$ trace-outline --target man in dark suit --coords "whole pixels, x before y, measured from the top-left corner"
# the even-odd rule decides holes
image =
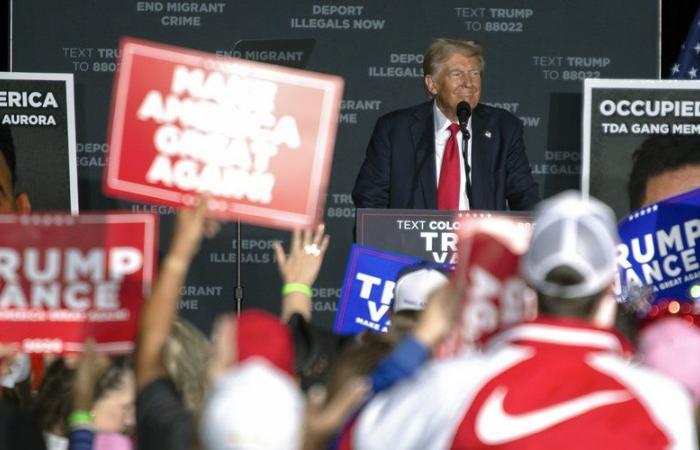
[[[537,184],[533,180],[523,141],[523,126],[520,120],[505,110],[479,104],[481,89],[481,78],[484,66],[481,47],[472,42],[444,39],[436,39],[425,53],[423,65],[425,87],[433,97],[433,101],[389,113],[378,119],[367,149],[366,157],[356,181],[352,195],[356,207],[366,208],[520,210],[531,210],[540,198]],[[464,143],[457,125],[457,104],[466,100],[473,112],[468,122],[469,139]]]

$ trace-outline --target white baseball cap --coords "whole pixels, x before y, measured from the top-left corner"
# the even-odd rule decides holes
[[[402,269],[397,276],[397,280],[394,289],[394,300],[393,309],[395,313],[402,310],[423,310],[430,294],[438,287],[449,281],[445,273],[443,268],[430,263],[423,262]]]
[[[213,388],[202,415],[201,424],[201,439],[206,449],[211,450],[295,449],[300,448],[304,415],[304,405],[299,387],[295,384],[290,376],[263,358],[255,357],[226,372]]]
[[[578,191],[566,191],[540,203],[535,212],[535,222],[529,248],[521,262],[521,273],[531,286],[540,292],[551,297],[570,298],[584,297],[601,291],[612,282],[616,271],[616,247],[619,241],[614,213],[608,206],[593,198],[584,200]],[[577,284],[564,286],[545,280],[551,271],[564,265],[581,275],[582,281]]]

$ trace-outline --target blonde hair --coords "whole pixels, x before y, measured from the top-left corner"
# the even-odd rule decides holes
[[[171,333],[164,347],[163,354],[163,364],[169,377],[173,382],[181,396],[184,406],[197,417],[203,405],[206,386],[206,370],[212,350],[211,344],[202,332],[185,319],[179,318],[174,321]]]

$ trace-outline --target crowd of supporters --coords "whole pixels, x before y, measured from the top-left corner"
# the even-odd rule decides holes
[[[700,333],[696,326],[680,317],[663,317],[641,329],[619,325],[624,316],[611,292],[616,266],[617,235],[614,214],[606,205],[567,191],[538,204],[531,243],[521,262],[521,275],[538,294],[538,313],[536,319],[514,325],[493,336],[484,346],[447,359],[432,356],[457,323],[465,287],[431,264],[422,263],[402,271],[397,280],[389,333],[339,337],[312,324],[311,291],[330,241],[323,228],[293,232],[288,250],[277,244],[275,252],[283,287],[280,317],[254,309],[218,318],[210,338],[176,314],[180,291],[202,239],[217,232],[218,224],[205,218],[204,204],[178,213],[172,240],[149,298],[143,303],[134,355],[110,357],[96,353],[90,340],[80,356],[46,356],[42,373],[33,373],[29,358],[11,345],[1,345],[3,398],[0,402],[0,449],[151,449],[155,450],[308,449],[556,448],[697,449],[696,409],[700,398]],[[630,190],[635,208],[698,186],[699,179],[677,175],[697,169],[700,145],[650,141],[638,152]],[[663,184],[669,173],[673,186]]]

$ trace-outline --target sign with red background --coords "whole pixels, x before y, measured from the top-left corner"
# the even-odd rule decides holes
[[[113,353],[129,352],[133,349],[139,313],[155,271],[157,240],[157,217],[153,214],[123,214],[115,213],[74,216],[59,214],[0,215],[0,343],[18,343],[21,351],[29,353],[68,353],[81,351],[84,341],[90,337],[94,338],[97,351]]]
[[[273,227],[294,228],[311,226],[319,220],[323,208],[334,146],[343,82],[339,77],[230,58],[125,38],[121,43],[120,64],[113,95],[109,158],[104,185],[107,194],[128,199],[175,206],[191,206],[201,192],[209,195],[208,214]]]
[[[460,220],[458,252],[459,256],[453,282],[458,285],[465,285],[462,312],[456,329],[439,350],[439,355],[452,355],[479,344],[498,331],[511,324],[534,318],[536,314],[536,295],[526,284],[519,274],[520,257],[527,249],[531,232],[531,218],[514,216],[496,215],[490,217],[465,216]]]

